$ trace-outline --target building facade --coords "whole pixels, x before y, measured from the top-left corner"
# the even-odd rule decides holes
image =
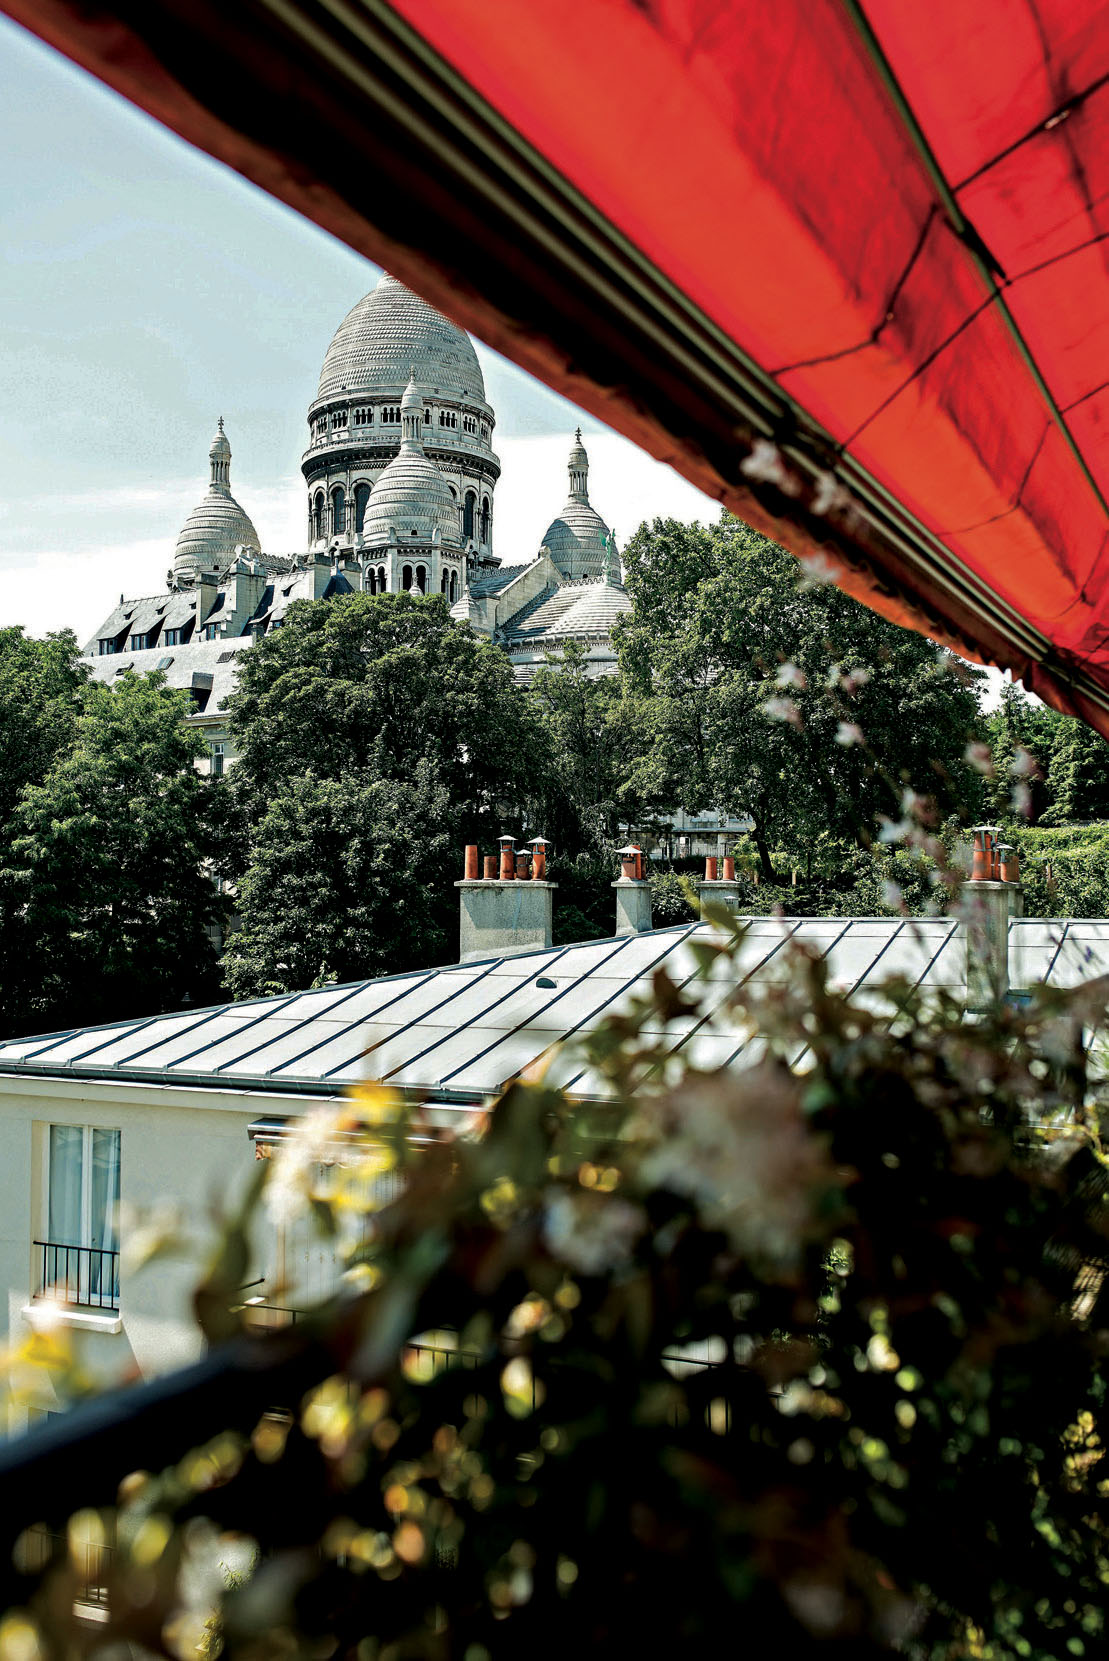
[[[308,409],[308,444],[301,463],[306,489],[306,534],[302,550],[279,554],[263,549],[253,521],[231,492],[231,447],[222,418],[209,449],[209,488],[180,531],[164,591],[118,602],[84,649],[93,678],[111,685],[124,675],[155,670],[193,699],[192,720],[206,735],[210,770],[220,772],[235,758],[224,706],[235,685],[238,655],[282,623],[292,603],[364,592],[440,594],[456,617],[504,648],[521,683],[571,639],[582,644],[591,676],[615,672],[611,626],[629,607],[613,533],[588,500],[588,457],[577,433],[569,457],[569,493],[536,554],[506,564],[494,551],[495,492],[501,465],[491,445],[496,422],[473,344],[464,332],[387,274],[343,319],[325,355],[316,394]]]

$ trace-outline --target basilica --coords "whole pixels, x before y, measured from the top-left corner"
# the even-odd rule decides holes
[[[301,465],[308,491],[305,551],[289,554],[267,553],[248,514],[231,493],[231,447],[221,419],[209,449],[209,489],[181,530],[164,591],[147,597],[121,600],[83,650],[95,679],[109,683],[128,673],[157,670],[193,698],[193,719],[206,733],[212,772],[220,772],[232,755],[224,705],[234,687],[237,656],[282,622],[292,603],[359,592],[440,594],[455,618],[487,636],[505,651],[521,683],[570,640],[581,642],[590,675],[612,674],[616,665],[610,627],[630,607],[613,535],[589,501],[587,455],[578,432],[569,454],[569,498],[548,528],[537,556],[507,564],[493,551],[498,460],[492,446],[495,417],[470,337],[397,281],[387,275],[343,319],[325,355],[316,396],[308,410],[309,440]]]

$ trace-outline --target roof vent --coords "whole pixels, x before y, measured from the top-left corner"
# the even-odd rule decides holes
[[[156,666],[158,671],[163,671],[167,669],[172,665],[174,659],[171,654],[170,656],[163,656],[158,662]]]
[[[226,651],[219,654],[217,659],[217,663],[226,663],[232,661],[237,655],[235,651]]]

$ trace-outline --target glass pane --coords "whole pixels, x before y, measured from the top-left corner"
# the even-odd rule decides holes
[[[83,1129],[77,1126],[51,1125],[50,1129],[49,1150],[49,1189],[47,1238],[51,1243],[77,1246],[81,1243],[81,1202]]]
[[[90,1223],[90,1246],[114,1251],[118,1249],[118,1211],[120,1196],[120,1130],[93,1129],[92,1134],[92,1157]]]
[[[88,1295],[90,1301],[105,1306],[117,1303],[119,1294],[118,1275],[118,1215],[120,1195],[120,1130],[96,1129],[92,1131],[92,1160],[90,1202],[90,1247],[88,1269]]]

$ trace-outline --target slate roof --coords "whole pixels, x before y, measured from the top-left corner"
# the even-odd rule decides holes
[[[480,1101],[568,1038],[587,1031],[634,992],[645,992],[659,964],[681,985],[698,972],[692,942],[713,937],[712,928],[700,923],[281,996],[0,1043],[0,1074],[147,1081],[191,1087],[336,1094],[346,1085],[373,1078],[448,1102]],[[789,972],[784,947],[792,939],[827,958],[833,983],[865,993],[896,972],[926,986],[961,990],[966,981],[962,932],[951,919],[779,919],[753,918],[736,962],[714,967],[710,1005],[719,1007],[738,979],[775,979]],[[660,1028],[669,1049],[704,1069],[752,1058],[726,1018],[696,1022],[687,1015]],[[581,1097],[605,1096],[606,1081],[586,1070],[571,1046],[557,1053],[546,1076]]]

